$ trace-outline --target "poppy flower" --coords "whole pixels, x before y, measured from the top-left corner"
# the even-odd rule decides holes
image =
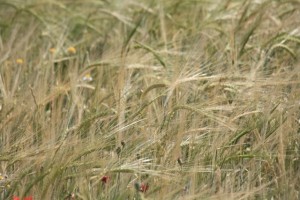
[[[149,185],[146,183],[141,183],[139,190],[139,191],[144,193],[149,189]]]
[[[109,176],[104,176],[101,178],[101,182],[104,184],[106,184],[108,182],[109,178]]]
[[[23,200],[33,200],[33,197],[31,196],[27,196],[29,197],[24,197]],[[13,196],[13,200],[20,200],[20,198],[16,196]]]
[[[145,193],[149,188],[149,187],[148,183],[142,183],[140,184],[139,182],[135,182],[134,186],[137,191]]]

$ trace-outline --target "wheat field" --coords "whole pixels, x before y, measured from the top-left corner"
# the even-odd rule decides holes
[[[300,28],[300,0],[294,0],[0,0],[0,199],[39,200],[73,199],[88,200],[136,200],[259,199],[300,199]]]

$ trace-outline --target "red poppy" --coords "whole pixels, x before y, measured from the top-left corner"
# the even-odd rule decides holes
[[[31,196],[27,196],[29,197],[24,197],[23,200],[33,200],[33,197]],[[20,200],[20,198],[16,196],[13,196],[13,200]]]
[[[141,183],[140,187],[140,191],[144,193],[149,189],[149,185],[147,183],[145,184],[146,183]]]
[[[108,182],[109,178],[109,176],[104,176],[101,178],[101,182],[105,184]]]

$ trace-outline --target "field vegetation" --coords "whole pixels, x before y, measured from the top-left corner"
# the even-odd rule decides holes
[[[156,200],[237,199],[300,199],[300,193],[300,28],[300,0],[0,0],[0,199],[33,199],[37,200],[72,199],[92,200],[101,199],[114,200],[135,199]]]

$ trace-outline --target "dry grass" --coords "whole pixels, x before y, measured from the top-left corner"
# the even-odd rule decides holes
[[[299,135],[300,113],[300,70],[299,59],[300,31],[298,25],[300,21],[300,1],[246,0],[207,1],[197,0],[166,0],[162,1],[134,0],[121,1],[91,0],[64,1],[48,0],[42,1],[0,0],[0,129],[1,199],[10,199],[14,196],[32,196],[36,199],[63,199],[73,193],[76,199],[277,199],[300,199],[300,139]],[[146,192],[139,191],[142,183],[150,186]],[[103,181],[105,176],[109,177],[108,181]]]

